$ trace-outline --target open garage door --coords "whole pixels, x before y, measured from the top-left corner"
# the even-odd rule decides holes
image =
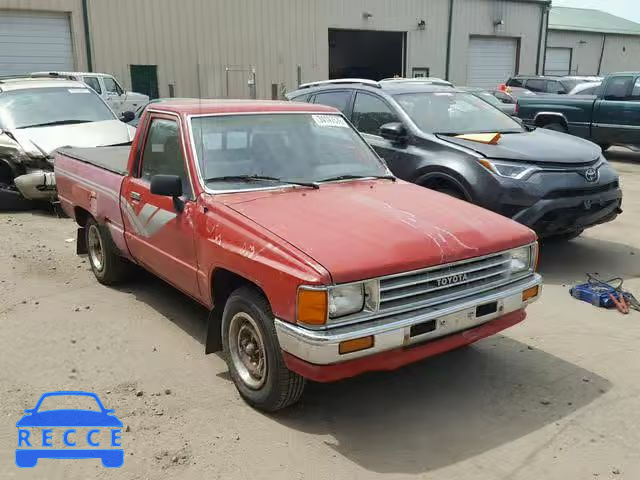
[[[467,86],[490,88],[495,88],[500,84],[505,82],[508,78],[516,73],[516,62],[518,47],[518,40],[513,38],[481,37],[471,36],[469,44],[467,70]]]
[[[544,75],[569,75],[571,68],[571,55],[572,51],[571,48],[547,47],[545,55],[545,64]]]
[[[74,71],[73,53],[69,17],[66,13],[19,11],[6,11],[0,10],[0,75],[24,74],[36,71]]]
[[[329,29],[329,78],[362,78],[374,80],[378,80],[395,76],[404,76],[405,66],[405,56],[406,32],[400,32]]]

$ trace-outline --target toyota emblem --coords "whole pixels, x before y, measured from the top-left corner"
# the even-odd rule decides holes
[[[594,168],[589,168],[584,172],[584,176],[586,180],[586,181],[591,183],[596,181],[598,178],[598,171]]]

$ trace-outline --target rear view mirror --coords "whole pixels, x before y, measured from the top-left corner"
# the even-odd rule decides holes
[[[122,122],[127,123],[135,119],[135,113],[131,111],[126,111],[121,114],[120,119]]]
[[[407,131],[405,127],[402,123],[398,122],[394,122],[385,124],[380,127],[380,136],[392,142],[397,143],[401,143],[405,141],[407,136]]]

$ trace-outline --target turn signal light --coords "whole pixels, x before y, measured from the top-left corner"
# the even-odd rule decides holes
[[[535,285],[537,286],[531,287],[523,291],[522,296],[522,302],[527,301],[538,296],[539,292],[539,286]]]
[[[371,336],[364,337],[355,339],[341,342],[339,345],[339,354],[345,354],[355,352],[370,348],[374,345],[374,338],[375,337]]]
[[[328,307],[327,290],[298,289],[297,302],[297,321],[309,325],[324,325],[327,319]]]

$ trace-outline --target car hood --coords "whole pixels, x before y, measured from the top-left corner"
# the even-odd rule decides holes
[[[349,282],[422,268],[488,254],[526,244],[535,240],[535,234],[529,229],[511,220],[471,204],[403,181],[371,180],[324,184],[318,190],[298,189],[287,189],[218,196],[218,200],[285,240],[325,267],[335,283]]]
[[[81,410],[49,410],[23,416],[16,424],[17,427],[65,427],[69,426],[82,427],[122,427],[122,422],[116,417],[99,411]]]
[[[127,91],[126,96],[127,100],[142,102],[147,103],[150,101],[149,96],[140,93]]]
[[[29,144],[33,144],[46,154],[51,155],[54,151],[63,146],[84,147],[90,147],[105,146],[130,142],[135,134],[135,129],[118,120],[110,120],[77,124],[29,128],[13,130],[12,134],[28,154],[39,154]]]
[[[550,130],[538,128],[534,130],[521,133],[513,133],[503,134],[496,145],[486,144],[446,135],[438,134],[437,137],[449,143],[469,148],[488,158],[521,161],[535,163],[573,164],[590,162],[595,160],[601,155],[601,149],[593,143],[583,139],[566,134]]]

